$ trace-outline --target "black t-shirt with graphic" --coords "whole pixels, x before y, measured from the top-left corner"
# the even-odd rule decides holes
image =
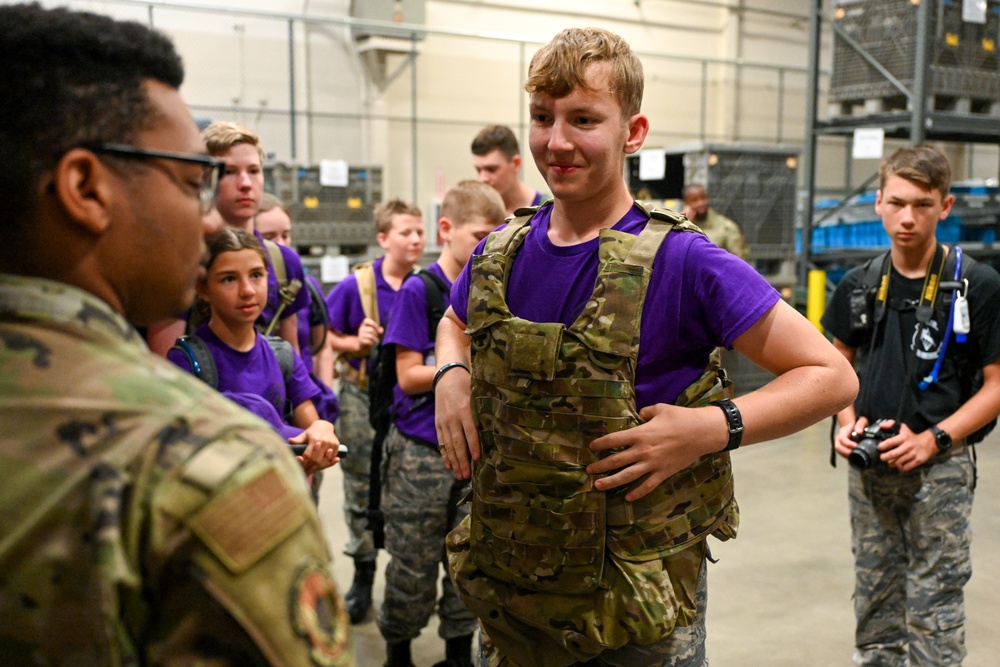
[[[857,414],[872,419],[897,417],[901,402],[905,402],[902,419],[914,432],[920,432],[948,417],[974,393],[979,372],[983,366],[1000,359],[1000,274],[988,266],[973,262],[968,271],[969,282],[968,299],[972,327],[965,343],[958,343],[953,332],[949,341],[937,381],[924,390],[919,389],[920,380],[930,373],[939,354],[947,323],[947,311],[935,307],[935,315],[926,326],[919,325],[916,309],[925,281],[923,277],[914,279],[906,278],[893,269],[890,276],[889,302],[869,359],[871,329],[854,331],[851,327],[849,297],[866,273],[862,266],[848,272],[836,289],[821,322],[827,331],[847,345],[857,349],[857,365],[861,387],[855,406]],[[950,291],[939,293],[938,298],[950,304]]]

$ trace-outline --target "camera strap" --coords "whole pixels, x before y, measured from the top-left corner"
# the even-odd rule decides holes
[[[938,242],[933,256],[928,265],[919,300],[916,305],[916,316],[919,328],[929,327],[934,315],[934,306],[939,293],[946,255],[944,246]],[[889,303],[889,292],[890,278],[892,270],[891,251],[885,254],[880,272],[881,277],[877,291],[873,316],[874,323],[867,354],[869,373],[872,367],[872,357],[877,337]],[[906,352],[907,343],[906,332],[901,329],[900,334],[904,363],[904,376],[910,383],[916,375],[910,357],[916,355],[916,351],[911,355]],[[895,422],[899,424],[912,399],[912,388],[907,385],[907,390],[902,392]],[[867,404],[873,382],[865,382],[865,395],[863,404]],[[943,356],[943,346],[940,354]]]

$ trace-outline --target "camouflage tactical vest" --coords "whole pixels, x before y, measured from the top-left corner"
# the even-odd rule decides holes
[[[663,482],[654,492],[631,504],[623,499],[633,485],[602,493],[585,467],[607,453],[593,453],[587,446],[594,438],[640,424],[635,403],[635,374],[642,310],[654,258],[666,234],[675,228],[697,231],[686,219],[671,212],[653,209],[650,222],[638,236],[606,229],[600,232],[599,267],[594,293],[573,325],[531,322],[512,316],[504,298],[512,259],[529,229],[530,209],[488,240],[483,255],[473,258],[468,327],[472,340],[472,394],[483,454],[473,474],[473,499],[468,538],[470,553],[466,567],[473,566],[496,585],[565,597],[565,608],[541,607],[522,620],[533,626],[547,626],[570,642],[569,626],[584,634],[597,651],[635,641],[644,645],[661,639],[671,632],[676,611],[673,590],[666,577],[649,576],[650,570],[662,570],[659,561],[714,532],[725,538],[734,536],[738,519],[728,453],[708,456]],[[715,354],[706,371],[676,402],[697,407],[720,399],[729,384]],[[602,620],[599,604],[587,604],[588,597],[630,599],[628,616]],[[473,571],[457,572],[463,595],[485,583],[460,582]],[[526,605],[509,606],[506,613],[521,614]],[[574,649],[588,642],[575,637]]]

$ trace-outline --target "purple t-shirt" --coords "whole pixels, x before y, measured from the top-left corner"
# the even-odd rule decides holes
[[[293,373],[286,387],[277,358],[262,335],[258,335],[253,347],[247,352],[238,351],[221,341],[206,323],[196,328],[195,334],[204,341],[211,353],[216,365],[219,379],[218,392],[253,393],[261,396],[276,408],[281,415],[287,397],[295,407],[319,394],[319,390],[313,382],[298,355],[294,355]],[[166,357],[182,369],[193,374],[190,361],[183,351],[171,349]]]
[[[709,242],[701,233],[671,232],[662,244],[655,259],[642,314],[636,377],[637,410],[656,403],[671,403],[703,372],[710,352],[720,346],[730,349],[734,340],[744,333],[778,302],[780,296],[749,264]],[[530,228],[512,266],[507,292],[507,302],[514,315],[534,322],[560,322],[569,327],[580,314],[596,283],[599,238],[571,246],[555,246],[547,237],[551,206],[542,208],[531,221]],[[466,266],[453,285],[451,299],[455,315],[467,322],[471,262]],[[637,234],[646,226],[646,215],[634,206],[612,229]],[[474,252],[481,255],[485,241]]]
[[[342,335],[356,335],[365,316],[362,306],[356,275],[352,273],[332,288],[326,299],[330,320],[330,328]],[[386,322],[396,299],[397,293],[384,279],[381,269],[384,258],[380,257],[373,262],[376,284],[376,298],[380,322]],[[356,358],[349,361],[356,369],[360,364],[360,360]]]
[[[423,281],[415,276],[405,281],[399,291],[387,324],[384,339],[384,344],[395,344],[423,354],[425,364],[434,366],[434,355],[435,341],[431,338],[427,313],[426,287]],[[400,432],[411,438],[419,438],[436,445],[438,441],[436,434],[433,395],[411,396],[405,394],[397,383],[393,391],[393,422]],[[440,276],[450,288],[451,284],[438,264],[434,263],[426,270]],[[447,293],[444,301],[447,308],[449,300]]]
[[[291,315],[298,313],[308,306],[309,300],[308,291],[304,284],[304,273],[300,257],[293,249],[283,246],[279,246],[285,265],[288,280],[298,279],[302,284],[301,288],[292,303],[287,306],[282,313],[282,319]],[[268,293],[267,302],[257,322],[265,326],[270,322],[278,308],[280,302],[278,280],[277,275],[268,255]],[[263,248],[264,240],[259,231],[255,230],[254,233]]]

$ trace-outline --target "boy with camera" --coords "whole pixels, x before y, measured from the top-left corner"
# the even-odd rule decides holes
[[[855,572],[856,664],[905,667],[959,665],[965,655],[963,587],[971,575],[969,521],[976,478],[971,445],[985,437],[1000,409],[1000,277],[993,269],[972,260],[958,249],[937,243],[936,224],[948,216],[955,197],[949,194],[951,172],[946,158],[936,149],[923,145],[898,149],[882,163],[875,208],[890,239],[890,251],[847,273],[835,291],[822,322],[842,354],[859,368],[861,390],[855,404],[838,413],[833,445],[836,453],[850,461],[849,490]]]

